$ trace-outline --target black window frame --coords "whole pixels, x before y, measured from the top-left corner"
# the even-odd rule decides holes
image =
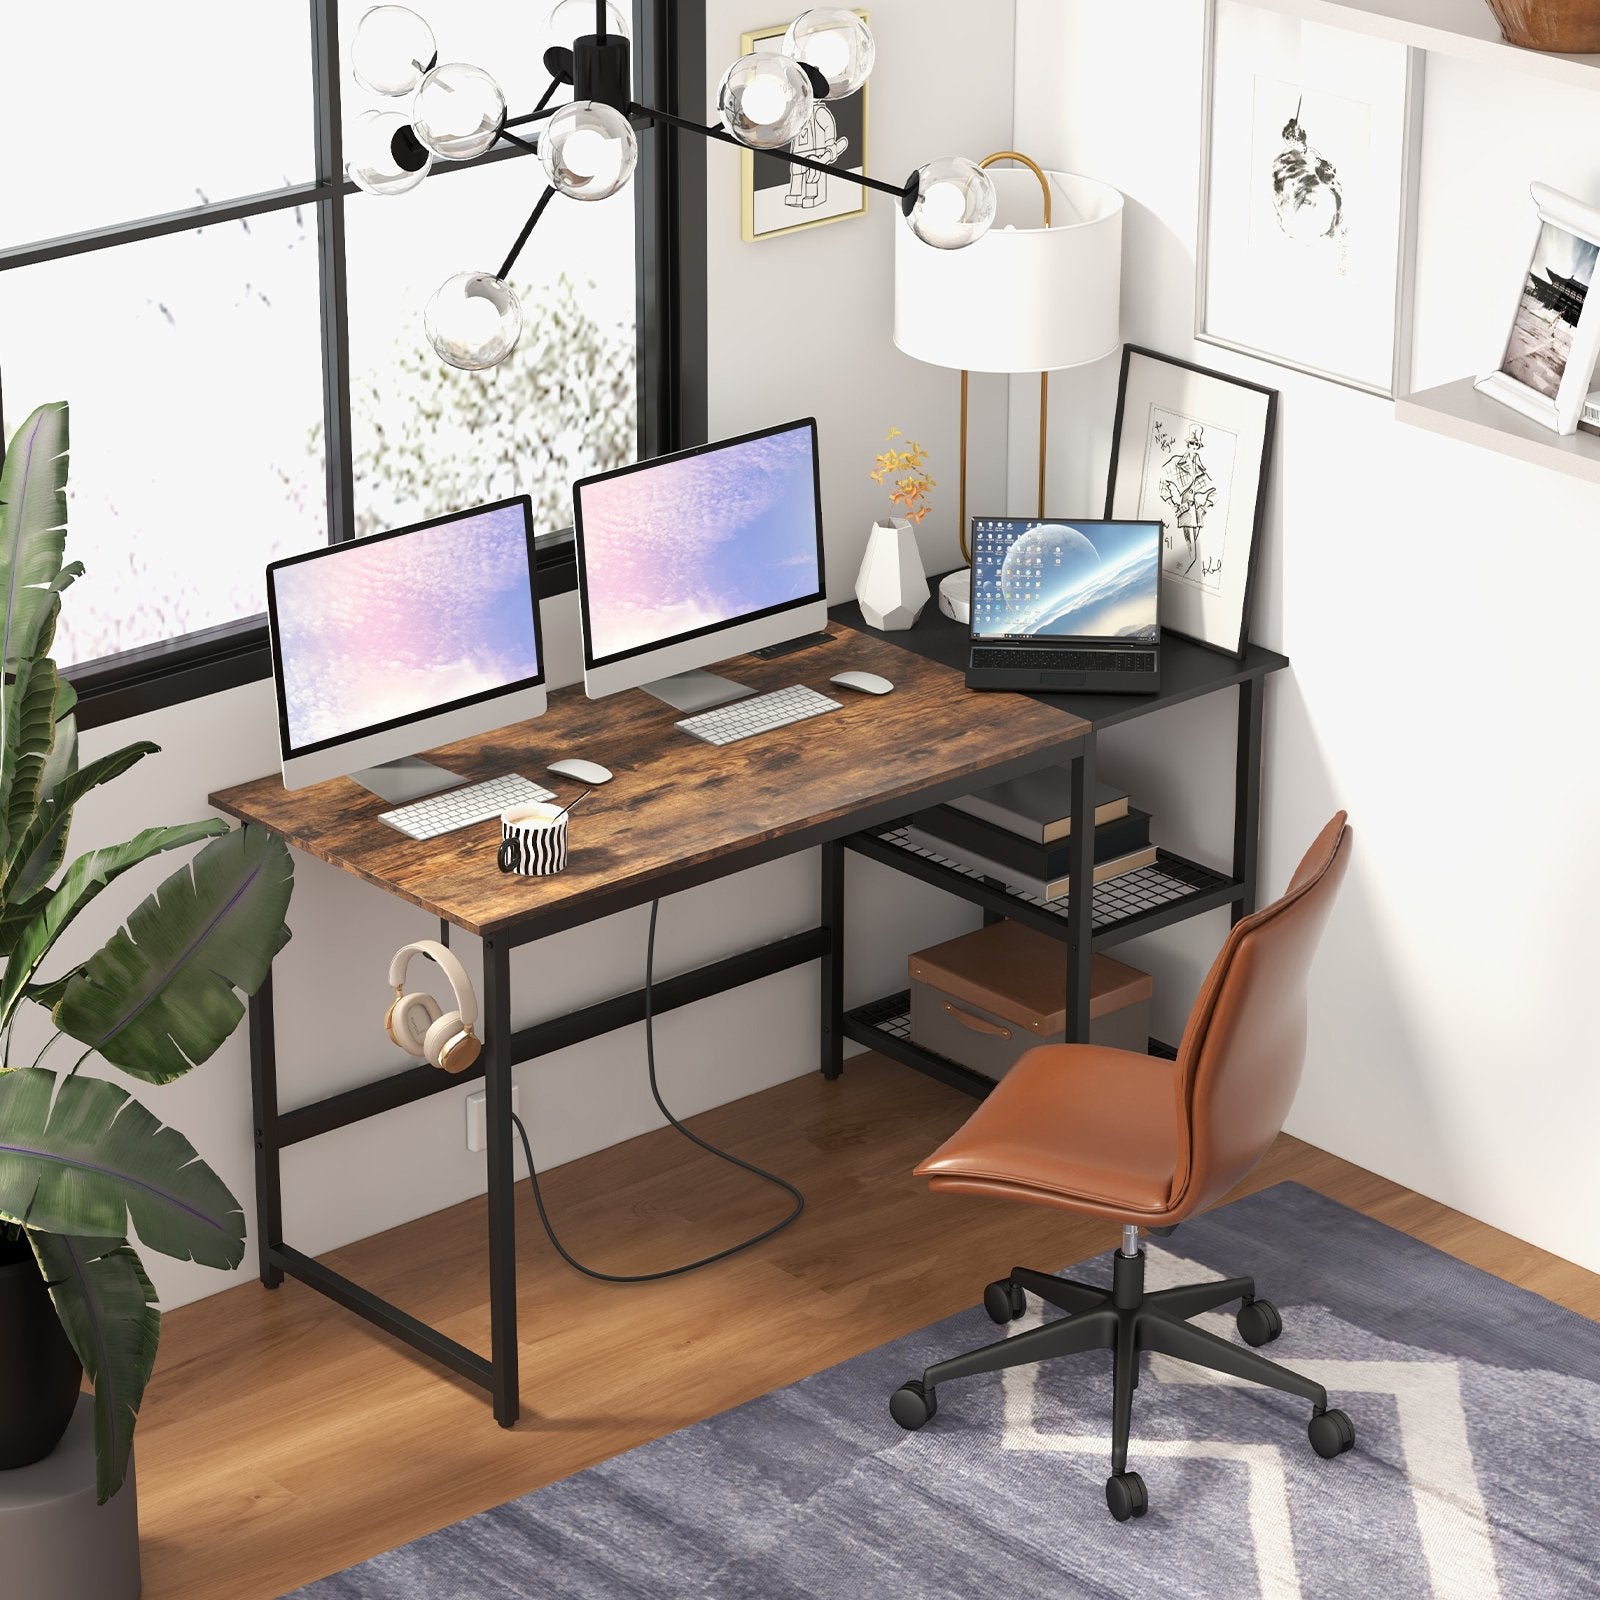
[[[329,544],[352,538],[355,522],[349,386],[348,295],[344,249],[345,199],[358,191],[344,176],[338,0],[309,0],[315,177],[307,183],[0,250],[0,272],[298,206],[311,206],[318,220],[323,406]],[[637,279],[637,456],[644,459],[706,441],[705,175],[702,143],[673,128],[654,125],[640,129],[640,155],[634,181]],[[78,725],[93,728],[263,679],[271,673],[265,613],[64,669],[78,691]],[[665,0],[632,0],[635,72],[640,100],[674,113],[698,116],[703,93],[704,19],[702,7]],[[541,535],[537,542],[541,599],[576,589],[576,568],[570,529]],[[528,158],[528,150],[503,143],[477,160],[438,167],[428,181],[489,162]],[[4,375],[0,372],[0,461],[5,447]],[[508,242],[520,219],[507,214]]]

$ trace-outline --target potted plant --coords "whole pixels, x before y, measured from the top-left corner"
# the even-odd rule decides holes
[[[890,428],[885,440],[890,447],[877,455],[869,476],[878,485],[891,484],[890,504],[902,508],[905,514],[874,523],[854,589],[865,620],[873,627],[888,630],[908,629],[915,623],[928,599],[929,588],[914,530],[930,511],[929,493],[936,485],[926,467],[926,450],[915,440],[907,441],[907,448],[894,448],[894,440],[904,437],[896,426]]]
[[[0,1353],[0,1467],[15,1467],[52,1450],[72,1417],[82,1369],[93,1383],[98,1499],[104,1503],[124,1482],[140,1402],[153,1366],[161,1324],[154,1291],[128,1234],[150,1249],[226,1269],[239,1265],[245,1247],[240,1204],[184,1138],[114,1082],[79,1073],[91,1054],[151,1086],[171,1082],[211,1056],[244,1014],[238,991],[254,994],[289,935],[284,919],[292,888],[292,863],[283,842],[260,828],[231,831],[219,818],[143,830],[123,844],[91,850],[66,864],[73,807],[87,792],[116,778],[159,747],[142,740],[80,766],[73,710],[76,693],[49,656],[64,591],[84,570],[64,562],[69,409],[58,402],[38,408],[17,431],[0,471],[0,638],[5,678],[0,704],[0,1238]],[[139,905],[99,951],[44,976],[63,933],[108,884],[152,856],[203,840],[210,842]],[[31,1063],[16,1060],[12,1040],[27,1006],[47,1009],[54,1028]],[[41,1064],[63,1038],[77,1042],[76,1059],[60,1073]]]

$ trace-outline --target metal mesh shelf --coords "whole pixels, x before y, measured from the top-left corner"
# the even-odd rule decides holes
[[[1196,911],[1230,899],[1237,886],[1227,875],[1163,849],[1154,864],[1093,886],[1092,927],[1097,935],[1127,924],[1149,922],[1164,924],[1193,904]],[[1030,907],[1064,926],[1069,912],[1070,894],[1048,900],[1011,885],[1002,885],[973,867],[908,839],[906,823],[897,823],[868,836],[900,854],[925,866],[922,875],[960,891],[960,880],[990,890],[1001,888],[1006,900]]]

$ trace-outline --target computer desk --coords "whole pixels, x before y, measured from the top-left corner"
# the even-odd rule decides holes
[[[453,927],[482,938],[481,1057],[472,1070],[452,1077],[425,1064],[383,1073],[376,1041],[372,1082],[289,1110],[279,1107],[271,975],[248,1006],[256,1160],[256,1227],[262,1284],[275,1289],[290,1275],[491,1392],[496,1421],[509,1428],[519,1416],[512,1098],[513,1066],[642,1020],[645,994],[638,989],[517,1029],[511,1023],[510,952],[564,930],[801,850],[821,846],[820,912],[816,926],[655,983],[657,1014],[811,961],[821,962],[820,1070],[839,1078],[847,1036],[978,1094],[988,1082],[911,1044],[897,1014],[902,996],[846,1011],[843,1002],[845,848],[872,856],[981,905],[988,919],[1015,915],[1066,942],[1069,1038],[1086,1036],[1091,949],[1223,904],[1239,915],[1253,905],[1259,791],[1261,678],[1285,661],[1267,651],[1238,663],[1188,645],[1201,661],[1171,698],[1238,684],[1241,743],[1232,875],[1162,854],[1169,891],[1109,922],[1074,896],[1045,908],[905,844],[899,825],[913,811],[1053,763],[1069,763],[1073,814],[1083,816],[1094,781],[1094,722],[1072,710],[1073,698],[974,693],[945,661],[955,629],[930,610],[916,630],[901,636],[873,634],[848,607],[829,627],[830,642],[774,659],[738,658],[723,670],[759,692],[803,681],[842,700],[843,709],[718,749],[691,739],[672,726],[680,713],[638,692],[590,702],[578,686],[552,692],[545,716],[425,753],[469,782],[517,770],[538,781],[548,759],[573,753],[604,762],[616,774],[572,816],[570,865],[554,878],[527,878],[499,873],[497,820],[419,843],[377,820],[387,803],[347,778],[288,793],[276,774],[210,795],[211,805],[438,917],[444,941]],[[480,1077],[486,1082],[490,1355],[468,1348],[284,1241],[281,1150]],[[848,667],[882,674],[897,686],[882,698],[829,687],[829,676]],[[1092,830],[1074,830],[1070,867],[1076,882],[1089,879]],[[1144,710],[1172,702],[1166,693],[1136,703]]]

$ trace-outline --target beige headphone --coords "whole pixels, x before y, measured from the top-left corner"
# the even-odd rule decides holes
[[[476,1019],[476,1000],[468,975],[457,957],[441,942],[425,939],[401,947],[390,964],[389,979],[396,996],[385,1017],[385,1030],[397,1046],[447,1072],[458,1073],[474,1065],[482,1045],[472,1029]],[[413,953],[427,955],[445,973],[453,992],[457,1009],[444,1014],[433,996],[423,991],[405,992],[405,974]]]

